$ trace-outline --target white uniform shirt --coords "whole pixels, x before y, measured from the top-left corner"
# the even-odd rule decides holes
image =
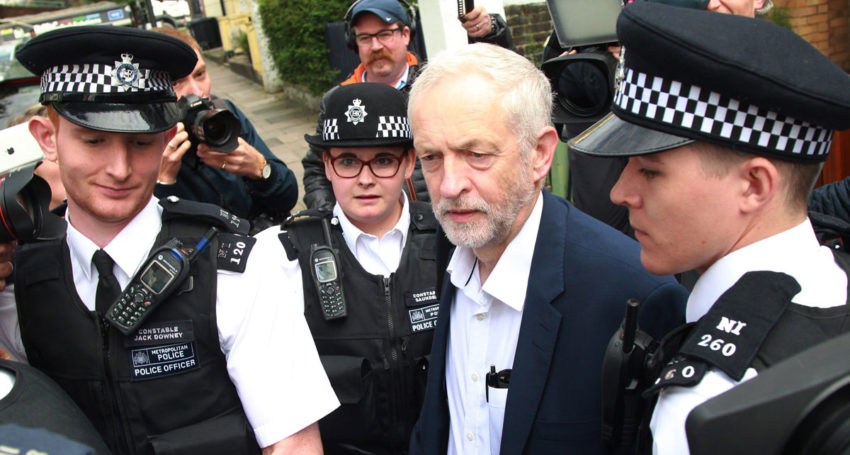
[[[457,247],[447,268],[453,285],[458,288],[450,312],[451,323],[447,350],[446,381],[450,419],[449,454],[499,454],[506,401],[509,389],[490,388],[486,393],[486,375],[493,364],[497,371],[512,368],[516,349],[533,253],[541,220],[543,202],[541,193],[537,198],[533,210],[515,238],[510,242],[483,286],[480,282],[477,261],[471,248]]]
[[[410,222],[409,204],[406,196],[402,195],[401,200],[403,205],[401,215],[394,227],[380,238],[362,231],[349,220],[338,203],[336,203],[332,213],[339,219],[345,241],[348,248],[354,255],[362,267],[370,274],[388,276],[395,271],[398,267],[405,243]]]
[[[847,278],[845,272],[837,265],[829,248],[820,246],[814,234],[810,221],[806,219],[803,223],[793,228],[735,251],[717,261],[698,280],[687,302],[686,317],[687,322],[694,322],[705,314],[722,294],[738,281],[746,272],[755,271],[783,272],[795,278],[801,287],[801,291],[793,299],[794,303],[811,307],[828,308],[846,304]],[[740,382],[735,381],[720,370],[711,367],[700,383],[690,388],[671,386],[661,392],[650,425],[653,436],[653,452],[657,454],[689,454],[689,448],[685,431],[685,422],[690,412],[701,403],[730,389],[736,385],[757,376],[756,369],[749,368]]]
[[[301,285],[291,288],[273,274],[268,264],[279,261],[264,242],[258,240],[249,256],[244,273],[219,270],[217,274],[217,292],[216,307],[219,341],[227,362],[228,373],[237,390],[242,404],[260,446],[265,447],[286,438],[316,421],[338,407],[339,403],[320,362],[303,314],[284,303],[301,295]],[[161,228],[161,209],[155,197],[104,249],[116,263],[113,272],[123,289],[145,260]],[[78,294],[89,309],[94,310],[98,273],[90,259],[98,247],[73,227],[70,221],[67,232],[74,281]]]

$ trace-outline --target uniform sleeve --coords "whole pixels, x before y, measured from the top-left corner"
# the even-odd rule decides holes
[[[321,364],[303,313],[303,291],[300,270],[296,261],[288,261],[277,236],[280,228],[272,227],[258,234],[244,273],[218,272],[217,319],[222,350],[227,358],[228,373],[237,390],[246,413],[261,447],[266,447],[293,434],[323,417],[340,405]]]
[[[260,207],[260,211],[273,217],[282,219],[287,216],[298,200],[298,186],[294,173],[279,159],[274,155],[262,139],[250,121],[232,102],[225,100],[228,106],[239,119],[242,129],[241,137],[263,155],[271,167],[271,176],[267,179],[245,179],[246,185],[254,204]]]

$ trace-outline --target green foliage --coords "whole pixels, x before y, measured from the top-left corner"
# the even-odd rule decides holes
[[[792,30],[790,19],[791,15],[790,8],[783,6],[774,6],[771,11],[769,16],[769,20],[775,24],[786,28]]]
[[[250,54],[249,39],[248,35],[246,31],[240,29],[236,34],[235,39],[238,47],[245,53]]]
[[[259,0],[259,10],[262,20],[263,31],[269,40],[269,47],[280,77],[285,81],[306,87],[315,95],[319,95],[333,86],[337,71],[331,69],[328,60],[328,52],[324,40],[324,23],[341,21],[349,5],[352,0]]]

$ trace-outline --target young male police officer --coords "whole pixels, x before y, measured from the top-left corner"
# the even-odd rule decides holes
[[[60,174],[68,195],[67,231],[63,239],[24,244],[15,255],[17,275],[15,290],[21,334],[29,361],[60,384],[97,428],[113,452],[125,454],[180,453],[258,453],[261,446],[264,453],[321,453],[316,421],[338,405],[320,364],[302,316],[278,303],[284,293],[250,255],[252,240],[242,235],[246,223],[214,206],[173,199],[159,202],[152,196],[163,150],[173,134],[178,111],[171,81],[189,74],[196,62],[192,48],[172,37],[134,29],[107,26],[65,28],[32,38],[17,54],[24,67],[42,76],[41,102],[48,105],[48,118],[36,117],[29,126],[50,160],[60,162]],[[141,327],[125,336],[106,320],[107,310],[145,262],[151,250],[177,238],[188,252],[213,225],[220,231],[190,265],[190,274],[165,301],[153,309]]]
[[[421,406],[431,341],[437,315],[436,276],[433,248],[437,223],[428,203],[409,200],[402,190],[403,182],[413,171],[415,157],[404,94],[384,84],[366,83],[345,86],[331,92],[321,119],[322,131],[304,139],[322,150],[326,176],[332,184],[336,201],[333,210],[310,210],[297,214],[279,229],[270,229],[258,234],[258,242],[264,245],[269,236],[276,242],[280,276],[294,289],[303,290],[303,304],[297,308],[304,311],[323,364],[343,406],[319,422],[326,454],[405,454],[410,433]],[[336,252],[333,266],[313,253],[327,246]],[[345,303],[323,301],[327,286],[338,287],[329,297],[341,295]]]
[[[686,318],[696,324],[671,344],[676,356],[662,371],[654,388],[661,391],[650,425],[656,453],[688,454],[685,422],[694,407],[757,375],[759,370],[840,332],[847,317],[847,261],[818,243],[807,215],[806,200],[828,151],[833,130],[850,128],[850,77],[794,33],[764,21],[656,4],[638,3],[625,7],[618,21],[618,35],[626,49],[624,74],[614,102],[614,114],[602,120],[570,143],[579,151],[600,155],[629,156],[629,162],[610,194],[613,201],[628,207],[645,268],[664,275],[694,269],[701,273],[687,303]]]

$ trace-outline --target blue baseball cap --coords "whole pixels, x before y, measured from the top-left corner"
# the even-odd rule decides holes
[[[400,21],[409,26],[408,16],[397,0],[361,0],[353,6],[351,14],[351,24],[354,24],[358,15],[365,12],[374,14],[389,25]]]

